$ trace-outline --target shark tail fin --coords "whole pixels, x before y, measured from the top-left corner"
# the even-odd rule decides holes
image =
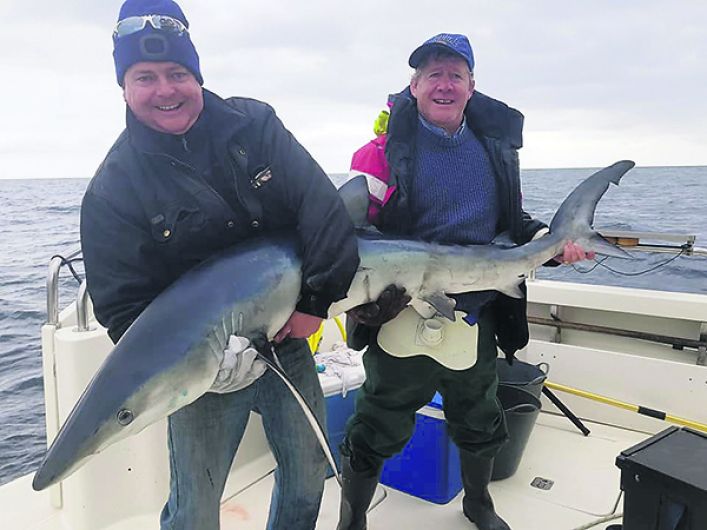
[[[605,255],[626,258],[631,256],[604,239],[593,228],[595,211],[597,204],[611,184],[618,185],[623,175],[635,165],[633,161],[624,160],[615,163],[593,174],[575,188],[563,202],[550,223],[550,234],[561,239],[575,241],[586,249]]]
[[[585,249],[592,250],[600,255],[623,259],[634,259],[634,256],[620,247],[608,241],[599,234],[595,232],[590,235],[583,242]]]

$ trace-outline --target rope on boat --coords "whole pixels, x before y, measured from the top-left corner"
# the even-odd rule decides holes
[[[595,527],[600,524],[624,517],[622,513],[618,513],[616,514],[612,514],[605,516],[576,528],[571,530],[587,530]]]
[[[75,280],[80,284],[82,280],[74,268],[72,263],[78,262],[82,262],[84,258],[80,257],[75,257],[69,256],[69,258],[65,258],[63,255],[55,254],[51,259],[57,258],[61,260],[61,266],[67,266]]]
[[[606,515],[571,530],[587,530],[595,527],[600,524],[614,520],[619,519],[623,517],[623,512],[618,511],[623,495],[623,491],[620,491],[618,495],[612,511]],[[621,525],[611,525],[604,530],[614,530],[616,526],[620,529]]]
[[[610,257],[607,256],[601,259],[595,259],[594,265],[587,269],[580,268],[573,264],[570,266],[577,272],[581,274],[587,274],[593,272],[596,268],[600,266],[616,274],[627,277],[640,276],[652,272],[669,264],[681,256],[686,255],[689,249],[688,245],[683,245],[679,253],[655,265],[640,271],[621,271],[604,264],[604,263]]]

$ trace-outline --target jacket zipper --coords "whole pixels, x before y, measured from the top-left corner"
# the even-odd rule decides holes
[[[237,168],[235,167],[235,163],[231,156],[229,151],[227,157],[232,175],[237,200],[246,213],[247,216],[250,217],[251,212],[245,203],[242,197],[241,193],[237,184],[238,174]]]
[[[206,187],[220,202],[224,206],[235,215],[235,213],[229,204],[225,200],[207,181],[196,176],[197,170],[192,166],[181,161],[166,153],[149,153],[156,156],[163,157],[169,160],[178,166],[187,169],[186,176],[193,181]],[[186,150],[186,139],[182,136],[182,140]],[[236,187],[236,192],[238,195],[238,191]]]

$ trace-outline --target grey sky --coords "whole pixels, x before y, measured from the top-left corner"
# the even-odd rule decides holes
[[[520,109],[525,115],[525,146],[521,152],[521,167],[599,167],[629,157],[640,165],[707,165],[707,102],[703,94],[707,81],[707,3],[703,0],[645,1],[449,1],[442,4],[410,0],[338,2],[269,0],[256,2],[225,0],[183,0],[180,4],[190,21],[192,38],[201,57],[205,86],[223,96],[239,95],[259,98],[272,104],[283,121],[328,172],[347,172],[352,151],[372,137],[372,120],[384,106],[387,94],[402,89],[409,80],[408,55],[423,40],[441,31],[466,33],[475,51],[477,89]],[[121,2],[112,0],[19,1],[1,0],[0,19],[5,22],[0,37],[2,124],[0,135],[1,178],[90,177],[124,125],[124,104],[113,74],[111,34]]]

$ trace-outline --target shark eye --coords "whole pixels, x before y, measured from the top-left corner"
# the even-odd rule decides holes
[[[133,413],[127,409],[121,409],[117,414],[117,420],[120,425],[125,426],[129,424],[133,421],[134,417]]]

